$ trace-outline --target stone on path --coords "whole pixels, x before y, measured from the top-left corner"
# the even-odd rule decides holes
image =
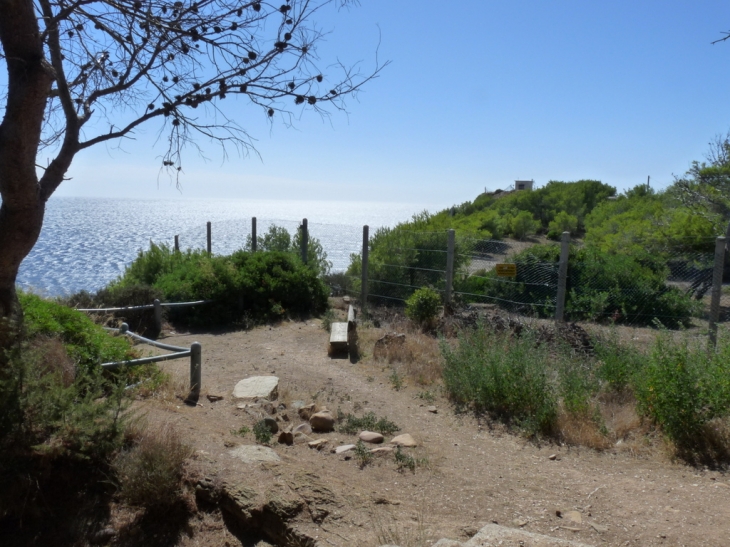
[[[292,432],[290,431],[283,431],[279,434],[278,441],[281,445],[282,444],[292,445],[294,441],[294,436]]]
[[[311,403],[298,408],[298,414],[302,420],[308,420],[316,411],[316,407],[315,403]]]
[[[379,447],[371,449],[370,451],[371,453],[376,455],[385,454],[391,454],[394,450],[394,448],[390,446],[382,446],[384,447]]]
[[[278,386],[279,378],[275,376],[255,376],[239,381],[236,385],[233,391],[233,397],[239,399],[256,399],[258,398],[270,400],[275,400],[278,396]]]
[[[334,431],[335,419],[328,410],[323,410],[312,415],[309,420],[311,426],[313,431],[322,432]]]
[[[312,441],[308,442],[308,446],[311,448],[317,448],[315,449],[320,450],[328,443],[327,439],[319,439]]]
[[[222,394],[214,393],[208,393],[207,395],[207,399],[211,402],[216,402],[224,399],[224,397]]]
[[[246,463],[271,462],[276,462],[280,461],[279,456],[270,448],[257,445],[242,445],[230,451],[230,455]]]
[[[294,437],[294,443],[299,444],[308,443],[313,440],[310,437],[302,432],[295,432],[293,433]]]
[[[312,432],[312,428],[310,424],[306,422],[300,424],[296,426],[293,430],[294,433],[301,433],[307,435],[311,434]]]
[[[397,446],[408,447],[414,447],[418,446],[418,444],[411,435],[406,433],[395,437],[389,443]]]
[[[436,406],[435,406],[432,405],[427,407],[427,411],[434,414],[438,412],[438,410]]]
[[[375,432],[366,431],[362,431],[359,435],[359,439],[365,442],[375,444],[379,444],[383,442],[384,438],[382,434]]]
[[[356,448],[356,445],[352,444],[346,444],[348,445],[344,445],[336,447],[334,451],[336,455],[337,454],[341,454],[352,450]]]
[[[511,528],[494,524],[487,524],[475,536],[463,543],[448,539],[443,539],[437,542],[433,547],[490,547],[520,545],[535,547],[593,547],[586,544],[530,532],[520,529]]]

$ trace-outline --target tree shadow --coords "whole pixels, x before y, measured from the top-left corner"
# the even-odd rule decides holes
[[[190,524],[190,519],[193,513],[190,505],[183,500],[178,500],[171,505],[143,511],[131,522],[119,529],[115,545],[122,547],[171,547],[178,545],[183,534],[189,537],[193,537],[193,530]]]

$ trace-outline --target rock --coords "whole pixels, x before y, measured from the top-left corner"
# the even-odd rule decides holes
[[[266,425],[271,432],[272,434],[276,434],[279,430],[278,424],[275,419],[274,419],[270,417],[265,417],[264,421]]]
[[[384,447],[379,447],[371,449],[370,452],[375,455],[391,454],[394,450],[394,448],[389,446],[382,446]]]
[[[594,523],[590,523],[590,525],[596,532],[600,533],[604,533],[608,531],[608,527]]]
[[[320,450],[329,442],[325,439],[316,439],[318,440],[311,441],[307,443],[310,448],[317,448],[315,449]]]
[[[591,547],[585,544],[535,533],[529,532],[525,530],[506,527],[495,524],[489,524],[481,528],[477,534],[468,541],[466,545],[482,546],[501,545],[528,545],[531,547]]]
[[[563,518],[575,524],[582,524],[582,516],[580,512],[573,510],[566,512],[562,514]]]
[[[106,527],[92,534],[89,539],[89,543],[94,544],[107,544],[118,533],[115,529],[110,527]]]
[[[255,399],[260,398],[270,400],[275,400],[278,396],[278,386],[279,378],[275,376],[255,376],[239,381],[236,385],[233,391],[233,397],[239,399]]]
[[[356,445],[352,444],[346,444],[348,445],[343,445],[339,446],[334,449],[335,454],[341,454],[352,450],[356,448]]]
[[[342,299],[344,303],[348,304],[352,301],[351,300],[350,296],[343,296],[343,299]]]
[[[465,544],[458,541],[445,538],[443,538],[433,545],[433,547],[464,547]]]
[[[233,450],[229,451],[230,455],[246,463],[271,462],[279,462],[280,460],[279,456],[270,448],[257,445],[242,445]]]
[[[438,410],[436,406],[435,406],[432,405],[427,407],[427,411],[434,414],[438,412]]]
[[[512,525],[519,527],[523,527],[527,525],[528,524],[528,520],[524,518],[517,518],[512,521]]]
[[[305,420],[309,420],[312,415],[316,413],[316,403],[310,403],[310,404],[300,407],[297,412],[301,419]]]
[[[555,454],[551,454],[548,458],[548,459],[553,461],[557,459],[557,455]]]
[[[294,441],[294,436],[292,432],[288,431],[283,431],[279,434],[278,441],[281,445],[282,444],[292,445]]]
[[[277,407],[277,408],[279,411],[283,411],[287,409],[287,405],[284,403],[282,402],[281,401]]]
[[[406,433],[395,437],[389,443],[397,446],[408,447],[414,447],[418,446],[418,444],[411,435]]]
[[[264,402],[261,406],[262,409],[270,415],[274,415],[277,411],[274,405],[270,402]]]
[[[312,433],[312,429],[311,425],[307,422],[299,424],[293,430],[294,433],[302,433],[306,435],[308,435]]]
[[[207,395],[207,399],[211,402],[216,402],[224,399],[224,395],[218,394],[208,393]]]
[[[383,443],[384,439],[383,435],[376,432],[364,431],[359,434],[359,439],[365,442],[374,444],[378,444]]]
[[[295,432],[294,434],[293,432],[294,438],[294,443],[297,444],[302,444],[307,443],[312,441],[311,437],[310,437],[305,434],[301,432]]]
[[[385,335],[375,342],[373,353],[373,357],[379,360],[386,359],[390,351],[401,348],[405,343],[406,338],[404,334],[390,333]]]
[[[327,410],[323,410],[312,415],[309,420],[311,426],[313,431],[322,432],[328,432],[334,430],[335,420],[331,413]]]

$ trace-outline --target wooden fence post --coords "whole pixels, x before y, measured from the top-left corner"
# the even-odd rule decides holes
[[[561,240],[561,250],[558,275],[558,281],[555,318],[556,322],[560,322],[564,321],[564,314],[566,294],[569,253],[570,236],[570,232],[563,232]]]
[[[207,251],[208,255],[212,255],[212,246],[211,227],[211,223],[212,222],[208,221],[206,227],[207,225]]]
[[[187,404],[196,404],[199,398],[202,382],[202,348],[201,344],[197,342],[193,342],[190,347],[191,354],[190,357],[190,391],[188,396],[185,401]]]
[[[445,301],[445,313],[450,313],[451,310],[454,273],[455,237],[455,231],[452,229],[448,230],[447,249],[446,278],[446,283],[444,299]]]
[[[256,217],[252,217],[251,222],[251,237],[252,243],[251,250],[252,252],[256,252],[257,248],[257,221]]]
[[[308,257],[307,255],[308,243],[308,222],[305,217],[302,222],[301,229],[301,255],[302,261],[306,266]]]
[[[710,348],[714,351],[717,341],[717,323],[719,319],[720,303],[722,291],[722,283],[724,268],[726,237],[717,237],[716,240],[713,275],[713,281],[711,297],[711,302],[709,322],[709,336]]]
[[[369,225],[363,225],[363,244],[362,249],[361,272],[361,313],[364,318],[366,315],[368,291],[368,263],[369,241]]]
[[[179,252],[179,235],[175,235],[174,238],[174,248],[175,252]]]

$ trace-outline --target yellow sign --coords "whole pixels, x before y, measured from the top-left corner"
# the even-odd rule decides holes
[[[516,277],[517,273],[517,269],[516,264],[498,264],[495,266],[495,270],[498,277]]]

